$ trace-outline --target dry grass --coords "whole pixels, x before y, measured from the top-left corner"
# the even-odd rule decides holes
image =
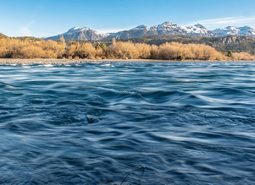
[[[109,59],[145,59],[168,60],[218,60],[216,61],[225,60],[255,60],[254,56],[248,53],[243,52],[239,53],[231,53],[231,56],[227,56],[214,48],[207,45],[199,44],[195,44],[167,43],[157,46],[140,43],[124,42],[119,42],[113,41],[111,45],[100,44],[84,43],[76,42],[66,43],[62,41],[50,41],[29,39],[0,38],[0,58],[29,59],[41,58],[56,59]]]

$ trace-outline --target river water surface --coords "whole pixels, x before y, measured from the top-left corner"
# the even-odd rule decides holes
[[[40,65],[0,66],[0,184],[49,184],[56,185],[60,184],[107,185],[164,185],[168,184],[185,185],[211,185],[254,184],[255,180],[255,63],[149,63],[121,63],[109,63],[85,64],[52,66],[48,65]]]

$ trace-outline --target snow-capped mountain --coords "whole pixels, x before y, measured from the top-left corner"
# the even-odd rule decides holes
[[[208,35],[209,31],[203,26],[199,24],[197,24],[193,26],[182,26],[168,22],[165,22],[165,23],[155,26],[151,27],[149,30],[148,35],[191,35],[196,36],[194,35],[203,36],[201,35],[205,36]]]
[[[66,32],[65,33],[54,36],[47,38],[49,40],[59,40],[63,37],[65,40],[72,41],[77,41],[75,40],[82,41],[95,41],[100,40],[105,37],[104,35],[99,33],[96,31],[86,27],[81,27],[83,28],[78,27],[74,27],[72,28]]]
[[[252,28],[247,26],[241,27],[228,26],[228,27],[221,29],[216,29],[213,31],[213,35],[217,37],[232,35],[233,36],[255,36],[255,29]]]
[[[183,28],[186,29],[188,34],[192,35],[203,36],[211,36],[211,31],[207,30],[208,29],[203,26],[203,25],[199,24],[197,24],[193,26],[187,26]]]
[[[241,27],[237,27],[229,26],[225,28],[216,29],[212,31],[207,29],[203,25],[199,24],[188,26],[183,26],[169,22],[164,22],[164,23],[150,27],[143,25],[138,26],[129,30],[126,30],[115,33],[101,34],[96,31],[86,27],[81,28],[79,27],[75,27],[69,30],[65,33],[55,36],[46,38],[52,40],[58,40],[63,36],[65,40],[70,41],[78,40],[79,41],[93,41],[106,40],[110,40],[114,38],[121,40],[138,39],[148,37],[153,37],[155,38],[163,36],[172,36],[177,35],[181,36],[202,37],[223,37],[231,35],[232,36],[250,36],[255,37],[255,30],[252,28],[247,26]]]
[[[115,38],[121,40],[126,40],[131,39],[142,38],[146,36],[148,30],[147,26],[143,25],[139,25],[141,26],[138,26],[132,29],[118,32],[117,33],[113,33],[109,34],[107,38],[105,39],[110,39]]]
[[[179,35],[198,36],[209,36],[210,30],[209,32],[206,28],[199,24],[192,26],[182,26],[172,23],[168,22],[164,22],[164,23],[154,26],[148,28],[147,26],[143,25],[141,25],[132,29],[118,32],[119,33],[113,33],[109,35],[108,39],[114,38],[122,40],[140,38],[152,36],[157,37],[155,36],[172,35]]]
[[[148,36],[163,35],[181,35],[186,33],[186,30],[184,29],[180,26],[179,25],[168,22],[165,22],[159,25],[153,26],[149,29],[148,34]]]
[[[255,29],[252,28],[247,26],[241,27],[237,27],[229,26],[225,28],[221,29],[209,30],[207,28],[200,24],[198,24],[190,26],[183,26],[176,24],[168,22],[163,23],[149,28],[143,25],[137,27],[132,29],[119,32],[118,33],[110,34],[109,38],[114,38],[122,40],[130,39],[135,38],[139,38],[153,36],[155,37],[160,36],[166,36],[177,35],[188,36],[209,37],[223,37],[231,35],[232,36],[250,36],[255,37]]]

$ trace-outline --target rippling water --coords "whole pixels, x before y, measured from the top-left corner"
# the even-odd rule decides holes
[[[48,184],[129,185],[133,184],[148,185],[181,184],[185,185],[254,184],[255,178],[255,63],[132,63],[110,63],[57,66],[26,65],[16,66],[0,66],[0,184]]]

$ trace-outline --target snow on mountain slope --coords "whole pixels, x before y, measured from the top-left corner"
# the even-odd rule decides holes
[[[212,31],[208,30],[207,28],[200,24],[189,26],[183,26],[169,22],[164,22],[164,23],[150,27],[143,25],[138,26],[129,30],[120,31],[116,33],[101,34],[96,31],[86,27],[76,27],[72,28],[65,33],[61,34],[52,37],[46,38],[52,40],[58,40],[62,37],[69,41],[77,40],[80,41],[98,41],[104,39],[109,40],[115,38],[121,40],[137,39],[151,36],[155,37],[166,36],[178,35],[187,36],[210,37],[222,37],[231,35],[236,36],[251,36],[255,37],[255,30],[252,28],[247,26],[241,27],[227,26],[229,27],[216,29]]]
[[[220,29],[216,29],[213,31],[213,35],[218,37],[221,36],[226,36],[230,35],[239,36],[255,36],[255,30],[252,28],[247,26],[241,27],[228,26],[228,27]]]
[[[99,33],[96,31],[86,27],[81,27],[83,28],[77,27],[73,27],[66,32],[62,34],[57,35],[52,37],[46,38],[49,40],[60,40],[61,37],[64,37],[65,40],[72,41],[78,40],[81,41],[95,41],[100,40],[105,37],[104,35]]]

